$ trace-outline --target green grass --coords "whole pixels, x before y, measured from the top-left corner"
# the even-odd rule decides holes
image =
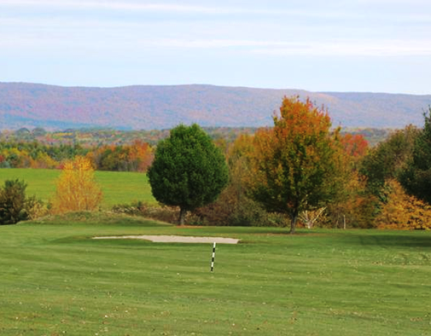
[[[286,235],[284,229],[219,227],[197,228],[181,228],[129,217],[81,214],[12,226],[0,226],[0,335],[278,335],[431,335],[431,232],[347,231],[303,231],[297,236]],[[120,240],[90,240],[93,235],[157,234],[234,237],[243,240],[239,245],[218,245],[214,273],[209,272],[212,246],[203,244],[159,244],[142,241]]]
[[[102,205],[104,208],[108,208],[115,204],[126,203],[139,200],[151,203],[156,203],[151,193],[151,188],[148,182],[146,175],[141,173],[119,172],[107,172],[97,171],[95,174],[96,181],[101,185],[104,197]],[[47,201],[54,195],[55,189],[55,181],[62,172],[58,170],[36,169],[0,169],[0,185],[3,185],[5,180],[12,179],[16,179],[25,180],[28,186],[26,191],[28,195],[35,195],[45,201]]]

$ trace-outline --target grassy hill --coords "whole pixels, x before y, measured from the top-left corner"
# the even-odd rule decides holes
[[[413,335],[429,335],[431,319],[430,283],[431,271],[431,232],[339,231],[319,230],[302,232],[296,236],[285,235],[283,229],[225,227],[181,228],[144,220],[115,217],[104,218],[99,215],[83,223],[71,216],[42,223],[36,222],[0,227],[1,264],[0,291],[0,335],[267,335]],[[127,240],[91,240],[95,236],[133,234],[220,236],[242,239],[239,245],[217,245],[215,273],[209,271],[212,246],[203,244],[166,244]]]
[[[104,196],[102,204],[103,208],[110,208],[113,204],[128,203],[135,201],[143,201],[151,203],[156,203],[151,193],[151,188],[148,182],[146,175],[141,173],[125,172],[107,172],[97,171],[95,174],[96,181],[100,184]],[[55,181],[62,172],[58,170],[38,169],[0,169],[0,185],[4,185],[4,180],[16,179],[25,180],[28,186],[26,191],[27,195],[33,195],[47,202],[54,194],[55,190]]]
[[[90,127],[111,127],[117,129],[162,129],[171,128],[180,123],[188,124],[194,122],[206,127],[216,126],[239,127],[247,126],[258,127],[272,124],[272,113],[279,108],[283,96],[298,95],[303,98],[308,97],[319,105],[326,105],[336,126],[353,127],[402,127],[411,123],[419,125],[423,124],[422,112],[431,104],[431,95],[415,95],[372,93],[337,93],[327,92],[321,93],[290,89],[283,90],[201,85],[159,86],[135,86],[111,88],[65,87],[22,83],[0,83],[0,117],[2,129],[15,129],[23,127],[40,127],[60,129]]]

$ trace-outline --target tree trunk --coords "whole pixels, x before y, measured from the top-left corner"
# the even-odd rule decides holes
[[[185,221],[185,218],[187,210],[181,207],[180,209],[179,224],[180,225],[184,225]]]
[[[296,225],[299,213],[298,210],[294,210],[291,217],[291,221],[290,234],[295,234],[296,230]]]

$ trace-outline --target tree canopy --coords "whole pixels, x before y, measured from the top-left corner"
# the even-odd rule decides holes
[[[400,173],[399,178],[400,182],[409,194],[413,195],[424,201],[431,204],[431,108],[430,106],[428,113],[424,113],[425,124],[423,128],[415,139],[413,150],[412,158],[404,170]]]
[[[387,180],[396,178],[400,172],[405,168],[409,161],[411,161],[415,140],[420,132],[418,128],[409,124],[404,129],[395,131],[384,141],[383,141],[369,151],[368,155],[365,156],[362,162],[360,171],[362,175],[366,176],[368,189],[376,196],[381,196],[382,189]]]
[[[340,153],[341,145],[338,139],[338,130],[331,134],[331,122],[329,116],[324,110],[314,107],[310,100],[302,103],[297,97],[289,98],[285,97],[280,108],[280,115],[273,115],[274,127],[262,129],[256,133],[255,138],[256,149],[254,159],[255,172],[256,176],[253,191],[254,198],[261,203],[270,211],[285,213],[291,217],[291,233],[294,233],[299,212],[320,206],[323,201],[327,201],[336,193],[336,173],[338,165],[337,153]]]
[[[154,162],[148,171],[148,176],[154,197],[160,202],[167,205],[179,206],[181,210],[179,220],[180,224],[184,223],[186,212],[215,201],[228,182],[228,170],[226,161],[220,149],[216,147],[208,135],[198,126],[194,124],[190,126],[181,125],[171,130],[170,136],[166,139],[159,142],[155,154]]]

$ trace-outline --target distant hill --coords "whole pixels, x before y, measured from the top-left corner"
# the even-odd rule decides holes
[[[431,103],[431,95],[416,95],[373,93],[343,93],[325,92],[319,93],[287,89],[283,90],[201,85],[159,86],[133,86],[113,88],[67,87],[22,83],[0,83],[0,129],[9,129],[42,127],[50,129],[57,129],[91,127],[106,127],[123,130],[140,129],[160,129],[171,128],[180,123],[189,124],[195,122],[203,126],[252,127],[271,125],[273,112],[279,108],[283,96],[298,95],[302,98],[309,97],[316,103],[327,107],[334,124],[349,127],[403,127],[409,123],[423,125],[423,113]]]

